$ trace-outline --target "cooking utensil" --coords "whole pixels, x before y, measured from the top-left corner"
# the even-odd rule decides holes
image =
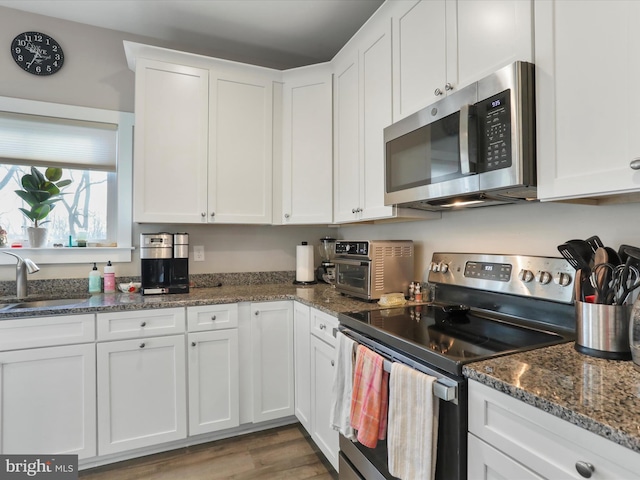
[[[598,248],[604,248],[605,246],[601,240],[597,235],[595,235],[586,239],[585,242],[590,246],[594,253],[595,253]]]
[[[581,240],[570,240],[565,243],[557,247],[559,251],[562,255],[576,270],[581,269],[585,270],[587,273],[590,269],[590,263],[593,252],[587,243]]]
[[[619,255],[618,254],[613,248],[609,247],[605,247],[605,249],[608,255],[608,262],[615,266],[619,265],[624,262],[622,262]]]
[[[608,265],[608,253],[604,247],[598,247],[595,252],[594,257],[594,268],[592,271],[592,275],[594,280],[595,296],[595,303],[603,303],[608,292],[608,287],[610,279],[610,273],[609,268],[602,268],[606,265]]]
[[[582,301],[581,291],[582,275],[582,270],[579,268],[576,272],[574,280],[574,300],[575,302]]]

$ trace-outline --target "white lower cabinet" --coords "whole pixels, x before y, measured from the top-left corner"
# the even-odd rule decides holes
[[[310,316],[310,307],[298,302],[294,302],[294,353],[295,375],[295,413],[296,417],[307,431],[311,432],[311,379]]]
[[[189,333],[187,339],[189,388],[188,392],[189,412],[189,435],[208,433],[228,428],[238,427],[239,423],[239,385],[238,352],[238,329],[233,329],[193,333]]]
[[[295,318],[295,341],[296,417],[310,434],[312,439],[335,469],[338,470],[339,434],[331,427],[330,418],[331,397],[335,367],[335,342],[334,331],[338,326],[337,318],[315,309],[296,302],[294,306]]]
[[[469,430],[468,479],[572,479],[591,478],[595,480],[639,478],[640,454],[507,395],[470,379],[469,384]]]
[[[311,437],[335,469],[338,470],[339,438],[339,433],[331,427],[330,413],[332,389],[335,366],[335,348],[315,337],[311,336],[311,372],[312,426]]]
[[[185,334],[97,343],[98,405],[98,454],[105,455],[187,438],[185,339]]]
[[[0,353],[0,420],[1,430],[0,451],[4,454],[77,454],[80,459],[96,456],[95,345],[87,344],[19,350]]]
[[[254,423],[282,418],[294,415],[293,312],[293,301],[268,302],[252,303],[250,311],[251,321],[252,357],[253,419]]]

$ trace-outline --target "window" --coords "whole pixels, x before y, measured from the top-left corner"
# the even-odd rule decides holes
[[[43,172],[49,165],[63,168],[63,178],[72,180],[71,184],[63,189],[64,195],[47,218],[48,244],[64,245],[62,248],[31,249],[28,256],[39,263],[76,263],[112,261],[131,261],[131,179],[133,114],[128,113],[0,97],[0,224],[8,233],[10,242],[26,239],[25,227],[31,223],[20,211],[22,200],[13,192],[20,187],[20,178],[34,166]],[[86,234],[90,248],[69,248],[69,237],[75,239],[82,231]],[[12,263],[10,256],[0,255],[0,264]]]

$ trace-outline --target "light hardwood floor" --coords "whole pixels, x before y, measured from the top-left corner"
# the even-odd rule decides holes
[[[338,478],[335,471],[318,450],[299,423],[266,431],[184,448],[87,470],[81,471],[78,477],[85,480],[268,480],[282,479],[293,480],[311,479],[316,480],[334,480]]]

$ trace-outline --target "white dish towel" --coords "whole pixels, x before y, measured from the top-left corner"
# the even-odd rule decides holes
[[[335,367],[332,391],[330,418],[331,424],[333,429],[338,431],[344,436],[352,441],[356,442],[356,434],[350,423],[350,414],[351,400],[353,385],[353,371],[354,367],[356,342],[346,336],[340,332],[336,333],[337,345],[335,355]]]
[[[437,379],[399,363],[393,362],[389,383],[388,452],[389,473],[403,480],[434,480],[437,455],[438,418],[439,400],[433,396],[433,384]]]

